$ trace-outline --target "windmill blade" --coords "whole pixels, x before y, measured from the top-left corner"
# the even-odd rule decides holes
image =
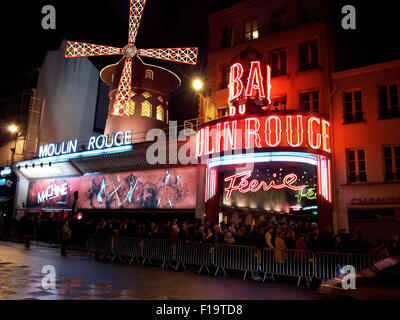
[[[94,56],[115,55],[122,54],[122,48],[92,44],[85,43],[79,42],[68,41],[67,44],[65,54],[65,58],[82,57]]]
[[[131,0],[130,3],[130,8],[129,27],[129,31],[128,44],[134,44],[135,42],[139,27],[142,15],[146,2],[146,0]]]
[[[133,101],[131,99],[131,93],[132,71],[132,58],[125,58],[125,61],[118,88],[115,97],[114,102],[111,113],[111,116],[129,116],[133,115],[134,109]]]
[[[190,47],[192,48],[171,48],[149,49],[138,49],[137,54],[141,56],[159,59],[177,62],[195,65],[197,62],[198,48]]]

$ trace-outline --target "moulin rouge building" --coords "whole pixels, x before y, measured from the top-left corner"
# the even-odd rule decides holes
[[[200,98],[199,119],[187,137],[178,140],[170,130],[164,150],[159,149],[154,158],[164,157],[169,161],[151,161],[147,152],[154,142],[145,141],[145,133],[152,128],[164,129],[168,124],[169,94],[180,85],[180,80],[173,72],[144,62],[140,57],[150,57],[194,64],[197,58],[197,48],[159,49],[138,49],[134,46],[139,19],[146,1],[132,1],[129,40],[124,48],[109,47],[73,42],[67,42],[65,58],[99,55],[124,55],[121,61],[102,70],[100,78],[110,86],[110,103],[105,134],[88,138],[89,143],[79,149],[77,141],[57,141],[39,147],[39,158],[16,163],[14,167],[19,176],[16,204],[17,212],[67,210],[77,208],[83,213],[155,214],[178,214],[184,217],[213,221],[226,220],[250,224],[267,219],[273,215],[291,215],[310,218],[324,226],[332,223],[331,140],[331,126],[327,106],[322,102],[329,93],[323,84],[328,71],[325,65],[328,54],[323,24],[288,33],[286,40],[278,37],[272,41],[257,42],[260,30],[255,19],[244,25],[245,39],[253,42],[222,50],[215,50],[215,43],[222,40],[211,35],[207,86],[212,90]],[[287,73],[292,72],[292,63],[284,64],[295,59],[281,47],[285,41],[299,41],[299,33],[303,39],[302,67],[306,72],[297,79],[288,79]],[[180,159],[171,159],[172,149],[180,150],[183,145],[189,146],[190,162],[183,164]],[[210,35],[222,34],[224,43],[234,33],[224,30],[213,32],[220,26],[212,21],[218,20],[218,14],[210,16]],[[295,106],[293,91],[288,87],[301,91],[302,102],[307,108],[288,107]],[[273,60],[259,51],[275,51]]]
[[[177,216],[215,221],[225,220],[250,224],[267,219],[274,215],[288,215],[318,222],[322,229],[329,224],[337,228],[348,227],[348,209],[361,207],[352,194],[362,195],[362,201],[378,191],[391,201],[384,210],[396,210],[396,154],[400,141],[395,129],[390,131],[390,141],[392,181],[372,185],[347,183],[348,177],[365,175],[365,159],[359,151],[365,143],[363,135],[351,135],[354,126],[364,126],[363,122],[342,122],[342,114],[349,118],[349,103],[343,105],[347,90],[368,92],[368,104],[363,100],[363,108],[373,108],[374,93],[384,92],[391,96],[390,110],[396,111],[397,66],[369,68],[368,90],[359,89],[365,82],[365,76],[356,81],[361,71],[348,70],[345,74],[332,74],[328,24],[324,19],[326,12],[323,1],[301,1],[301,6],[286,6],[274,1],[248,0],[209,16],[210,32],[206,89],[200,96],[199,118],[185,123],[187,136],[177,140],[177,130],[168,128],[169,94],[181,84],[174,72],[147,63],[141,57],[153,57],[195,64],[197,51],[193,48],[138,50],[130,39],[125,49],[69,42],[66,57],[107,54],[124,54],[123,59],[101,71],[101,79],[110,86],[110,104],[105,134],[87,138],[88,142],[82,150],[74,140],[39,146],[48,153],[40,158],[16,163],[14,169],[19,177],[16,199],[17,212],[48,210],[71,210],[74,206],[84,213],[109,214]],[[365,153],[369,172],[378,172],[382,166],[379,157],[381,144],[388,155],[387,135],[375,146],[378,135],[374,134]],[[146,133],[153,128],[163,129],[169,139],[157,152],[148,152],[155,143],[145,139]],[[375,110],[368,109],[368,128],[376,122],[396,127],[396,117],[377,119]],[[358,94],[352,92],[352,109],[355,119],[361,114]],[[357,154],[356,173],[351,170],[351,154]],[[181,149],[189,154],[189,160],[183,163],[178,155]],[[133,14],[140,14],[143,8],[139,6]],[[386,84],[389,68],[391,82]],[[129,28],[135,37],[137,29]],[[349,132],[348,138],[342,138],[344,132]],[[378,91],[380,85],[388,89]],[[373,161],[369,161],[372,154],[376,156]],[[368,182],[374,177],[368,173]],[[371,83],[379,78],[381,83]]]

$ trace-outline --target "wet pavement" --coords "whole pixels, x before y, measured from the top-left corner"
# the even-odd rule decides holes
[[[190,299],[201,300],[205,299],[209,300],[240,299],[253,300],[276,299],[313,300],[326,298],[306,288],[297,288],[295,284],[267,282],[263,283],[255,281],[250,278],[243,280],[238,277],[231,277],[215,276],[204,274],[200,275],[190,271],[178,272],[153,266],[144,266],[104,262],[98,261],[82,252],[71,252],[63,258],[58,249],[32,245],[28,251],[22,244],[0,241],[0,300],[101,300],[105,299],[120,300],[186,300]],[[41,273],[44,265],[53,265],[56,271],[56,290],[44,290],[41,285],[42,280],[45,275]]]

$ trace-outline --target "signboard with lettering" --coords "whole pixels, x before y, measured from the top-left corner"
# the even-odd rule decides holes
[[[27,203],[27,208],[71,208],[74,202],[74,193],[78,192],[77,207],[83,209],[139,209],[143,208],[184,209],[194,209],[196,205],[196,175],[196,168],[192,167],[154,170],[105,174],[93,174],[80,177],[75,177],[48,179],[41,179],[30,181]]]

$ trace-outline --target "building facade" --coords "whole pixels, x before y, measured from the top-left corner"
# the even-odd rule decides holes
[[[354,229],[358,226],[372,234],[384,235],[388,238],[392,232],[400,232],[400,123],[399,100],[400,60],[395,60],[389,62],[333,73],[332,78],[334,87],[332,96],[333,114],[333,147],[335,174],[335,199],[337,211],[337,224],[339,228]]]

